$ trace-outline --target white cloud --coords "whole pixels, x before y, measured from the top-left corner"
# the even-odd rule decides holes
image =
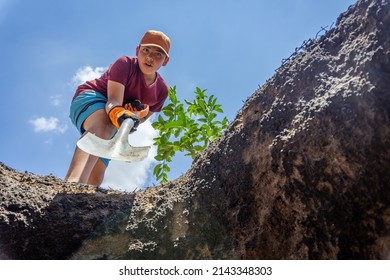
[[[61,95],[52,95],[54,96],[50,96],[50,101],[53,106],[58,107],[62,104],[63,100],[63,96]]]
[[[152,146],[150,150],[147,158],[140,162],[130,163],[112,160],[107,168],[104,180],[102,184],[102,188],[110,188],[128,191],[132,191],[136,189],[140,189],[146,187],[145,184],[147,183],[151,168],[154,162],[155,162],[156,148],[153,144],[153,138],[158,137],[158,132],[152,127],[150,119],[139,126],[136,132],[131,134],[129,137],[129,143],[134,146]]]
[[[78,85],[90,80],[100,77],[104,72],[105,71],[105,67],[95,67],[93,70],[93,68],[89,66],[85,66],[85,67],[78,69],[72,80],[74,84],[78,86]]]
[[[68,126],[65,124],[60,124],[60,123],[58,119],[54,117],[44,118],[46,117],[39,117],[28,121],[32,125],[35,132],[52,132],[50,131],[58,132],[62,134],[63,133],[67,130]]]

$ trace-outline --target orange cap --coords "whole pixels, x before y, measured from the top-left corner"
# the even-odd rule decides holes
[[[153,46],[161,48],[167,56],[168,58],[169,56],[170,45],[170,41],[169,37],[162,32],[153,30],[148,30],[144,35],[141,40],[140,45],[143,46]]]

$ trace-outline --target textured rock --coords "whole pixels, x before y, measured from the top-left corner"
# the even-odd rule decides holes
[[[296,53],[277,70],[276,74],[250,97],[225,134],[196,158],[190,170],[180,178],[167,184],[132,194],[110,193],[86,186],[70,185],[54,178],[17,173],[2,165],[0,171],[0,258],[63,258],[86,259],[104,258],[155,259],[390,259],[390,4],[388,0],[361,0],[339,16],[335,27],[316,40],[310,40],[303,51]]]

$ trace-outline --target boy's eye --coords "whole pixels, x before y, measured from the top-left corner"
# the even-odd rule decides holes
[[[148,47],[142,47],[141,50],[144,55],[151,56],[156,59],[160,60],[164,58],[164,54],[159,51],[153,51]]]

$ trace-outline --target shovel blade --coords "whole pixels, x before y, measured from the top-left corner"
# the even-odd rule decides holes
[[[125,161],[129,162],[140,161],[147,157],[149,152],[150,146],[135,147],[129,144],[128,140],[128,136],[130,131],[134,124],[131,119],[126,119],[123,123],[117,134],[113,138],[109,140],[104,140],[89,132],[82,137],[77,143],[78,147],[85,152],[90,154],[96,156],[113,160]]]

